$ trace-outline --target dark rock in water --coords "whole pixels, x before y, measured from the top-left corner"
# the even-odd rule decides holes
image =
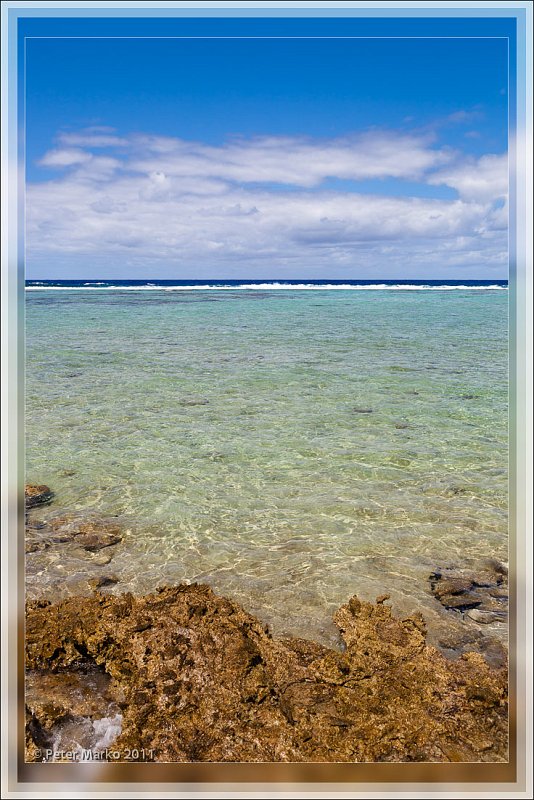
[[[504,576],[502,574],[488,571],[478,571],[472,575],[472,581],[475,586],[489,588],[503,583]]]
[[[468,492],[468,487],[452,485],[445,488],[443,492],[445,496],[453,496],[465,494]]]
[[[90,562],[92,565],[99,566],[103,566],[109,564],[112,559],[112,552],[108,552],[104,553],[100,553],[92,558]],[[88,552],[90,551],[85,551]]]
[[[111,546],[120,542],[122,538],[118,533],[102,530],[95,530],[91,532],[80,533],[77,538],[77,543],[86,550],[93,552]]]
[[[89,584],[93,589],[97,590],[117,584],[119,582],[119,578],[113,574],[108,576],[103,576],[95,578],[89,580]]]
[[[507,650],[499,640],[493,637],[483,635],[477,643],[477,648],[484,656],[488,664],[493,667],[499,668],[507,666],[508,658]]]
[[[86,521],[66,516],[51,520],[48,524],[52,532],[50,539],[53,544],[74,542],[77,547],[94,552],[118,543],[122,540],[121,529],[117,524],[99,520],[90,520]]]
[[[467,611],[467,616],[471,619],[478,623],[483,624],[487,624],[498,621],[501,621],[502,619],[500,615],[491,611],[486,611],[479,608],[474,608]]]
[[[508,569],[506,565],[496,559],[490,558],[488,559],[484,559],[481,565],[482,569],[504,577],[508,577]]]
[[[209,400],[205,398],[199,397],[190,397],[188,398],[184,398],[179,401],[180,406],[196,406],[205,405],[209,404]]]
[[[46,524],[37,520],[31,519],[30,515],[26,514],[25,525],[26,530],[34,531],[46,529]]]
[[[390,599],[392,595],[388,594],[383,594],[378,596],[377,595],[376,600],[375,599],[376,604],[381,604]]]
[[[438,600],[445,596],[463,594],[469,591],[473,585],[472,581],[469,579],[459,577],[459,578],[442,579],[435,583],[433,587],[433,591]]]
[[[82,600],[75,596],[55,605],[42,600],[28,604],[26,619],[27,669],[49,671],[65,677],[85,664],[97,665],[113,678],[110,688],[122,711],[122,732],[112,746],[121,751],[145,748],[157,762],[249,762],[506,761],[508,757],[507,671],[491,669],[480,653],[467,653],[452,662],[426,643],[423,622],[419,616],[398,620],[387,605],[366,603],[354,597],[333,616],[346,645],[343,653],[300,639],[275,639],[266,632],[264,625],[233,602],[217,596],[205,585],[170,587],[145,597],[93,595]],[[51,718],[36,706],[32,710],[33,729],[28,725],[28,758],[35,758],[36,734],[50,729]]]
[[[456,628],[443,631],[438,638],[438,643],[444,650],[462,652],[467,645],[471,649],[476,649],[476,643],[483,637],[479,630],[474,630],[467,626],[460,631]]]
[[[44,485],[25,484],[25,507],[28,509],[41,505],[47,504],[51,502],[54,496],[54,494],[48,486]]]
[[[482,601],[480,597],[471,592],[464,592],[457,594],[446,594],[439,597],[440,602],[447,608],[462,611],[479,606]]]
[[[508,600],[509,593],[507,587],[499,586],[488,589],[488,595],[491,597],[503,600]]]
[[[45,540],[41,541],[25,541],[25,553],[30,553],[39,552],[50,547],[49,542]]]
[[[501,621],[507,613],[508,590],[506,584],[506,567],[495,560],[487,559],[482,562],[480,569],[472,570],[457,570],[453,568],[437,569],[429,577],[431,591],[439,602],[447,608],[463,612],[467,611],[470,619],[482,624],[488,624],[492,622]]]
[[[501,622],[506,621],[507,615],[507,604],[502,602],[485,601],[478,606],[477,607],[478,611],[483,612],[491,613],[495,619],[492,621],[499,621]]]
[[[71,515],[66,515],[53,518],[38,526],[34,526],[27,520],[26,528],[25,549],[26,554],[34,554],[53,548],[55,554],[60,550],[62,555],[71,565],[77,560],[85,563],[81,571],[86,571],[87,567],[104,566],[110,562],[114,552],[113,546],[121,542],[123,537],[120,526],[113,522],[96,518],[78,517]]]
[[[352,409],[354,413],[364,414],[368,414],[373,413],[373,409],[355,407],[355,408]]]

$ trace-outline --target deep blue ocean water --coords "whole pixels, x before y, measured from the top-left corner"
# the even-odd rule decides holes
[[[277,280],[261,279],[196,280],[122,279],[83,280],[26,280],[27,288],[37,287],[78,288],[158,288],[195,288],[199,289],[220,288],[260,288],[268,287],[272,289],[281,288],[330,288],[334,289],[355,288],[431,288],[456,289],[464,287],[475,288],[486,288],[493,287],[506,288],[508,282],[504,280],[402,280],[393,279],[383,280],[370,279],[366,280],[294,279]]]

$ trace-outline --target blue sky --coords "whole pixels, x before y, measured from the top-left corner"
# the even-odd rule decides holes
[[[33,20],[26,23],[27,277],[158,277],[181,278],[240,277],[392,277],[495,278],[507,275],[507,221],[508,45],[504,21],[426,22],[403,20],[214,21],[212,20],[89,21]],[[232,38],[137,38],[146,37],[228,36]],[[450,33],[456,38],[430,38]]]

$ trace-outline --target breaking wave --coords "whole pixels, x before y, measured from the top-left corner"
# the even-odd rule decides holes
[[[122,284],[102,282],[87,282],[80,285],[68,285],[48,284],[44,282],[31,282],[25,287],[27,291],[159,291],[172,292],[197,291],[225,291],[245,290],[249,291],[258,290],[266,291],[279,290],[313,290],[318,291],[327,290],[350,291],[485,291],[506,290],[508,285],[498,284],[460,284],[445,283],[437,284],[371,283],[367,284],[355,283],[315,283],[311,282],[303,283],[270,282],[254,283],[237,283],[233,284],[225,283],[168,285],[151,283],[141,284]]]

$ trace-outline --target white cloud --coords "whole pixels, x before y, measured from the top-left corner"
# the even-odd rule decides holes
[[[39,165],[47,167],[67,167],[82,164],[92,159],[92,155],[82,150],[74,148],[62,148],[48,151],[39,162]]]
[[[121,146],[127,146],[129,143],[127,139],[121,138],[109,133],[95,131],[93,129],[88,131],[76,133],[62,133],[57,137],[61,143],[66,146],[91,147],[103,148]]]
[[[508,163],[507,154],[501,155],[486,155],[477,160],[471,159],[460,163],[451,168],[442,170],[429,177],[429,182],[433,184],[444,184],[456,189],[461,197],[467,200],[485,203],[490,203],[507,197],[508,189]]]
[[[484,115],[479,108],[474,108],[472,109],[461,109],[448,115],[444,121],[451,124],[465,124],[482,119]]]
[[[217,147],[176,139],[157,137],[136,138],[135,143],[144,153],[129,162],[130,169],[143,173],[161,170],[170,175],[185,177],[210,177],[243,183],[262,182],[289,184],[310,188],[318,185],[328,177],[355,180],[390,177],[416,179],[423,175],[428,169],[443,165],[452,157],[447,151],[432,149],[427,138],[404,135],[400,136],[378,131],[350,137],[328,140],[313,140],[301,137],[258,137],[248,140],[235,140],[223,146]]]
[[[65,176],[30,185],[27,191],[27,249],[29,264],[62,263],[112,264],[114,269],[147,271],[153,266],[174,276],[241,274],[245,276],[298,274],[413,275],[415,269],[428,276],[452,269],[472,268],[504,271],[506,260],[506,211],[495,202],[506,193],[506,157],[489,155],[460,167],[459,155],[433,147],[428,139],[379,131],[342,139],[320,140],[286,137],[261,137],[235,140],[220,147],[170,138],[139,135],[119,138],[122,151],[111,156],[68,147],[47,153],[40,164],[66,168]],[[322,184],[327,177],[349,180],[400,178],[456,188],[460,197],[452,200],[327,190]],[[83,131],[83,136],[114,136],[112,131]]]
[[[95,181],[110,178],[113,172],[120,166],[120,162],[116,159],[109,156],[96,155],[80,149],[74,148],[65,148],[48,151],[38,163],[41,167],[58,168],[76,167],[75,177],[78,181],[85,179],[91,181]]]
[[[92,183],[99,181],[103,181],[110,180],[115,172],[120,166],[120,161],[112,157],[111,156],[93,156],[82,163],[76,172],[76,180]]]

